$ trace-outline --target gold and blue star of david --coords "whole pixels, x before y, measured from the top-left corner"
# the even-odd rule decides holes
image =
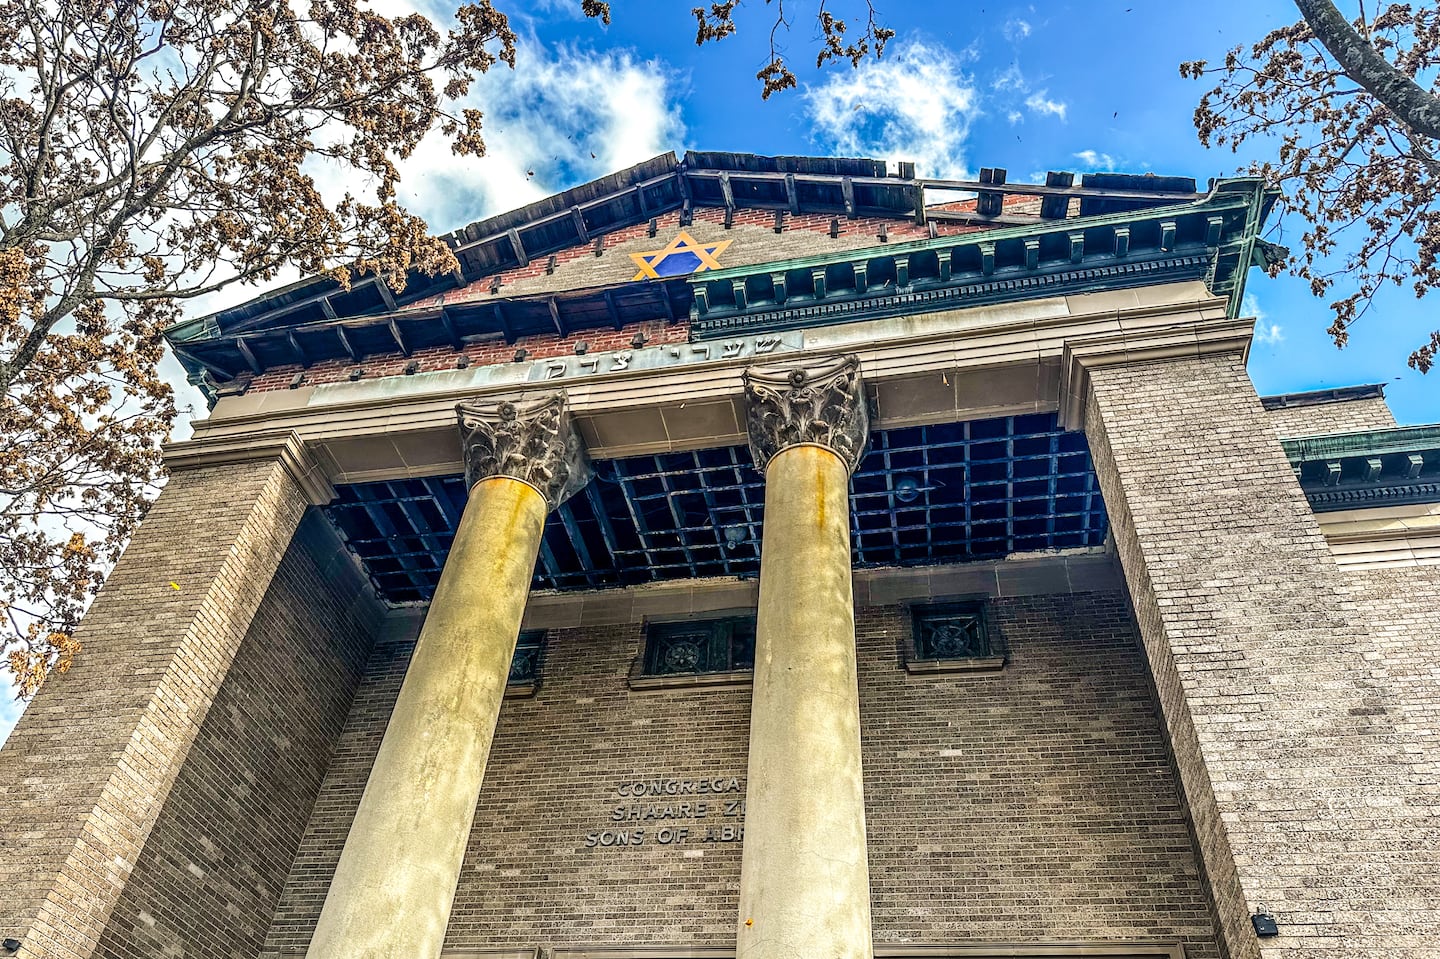
[[[711,243],[700,243],[682,229],[670,243],[660,250],[628,254],[639,269],[632,281],[686,275],[707,270],[720,268],[718,258],[732,242],[729,238]]]

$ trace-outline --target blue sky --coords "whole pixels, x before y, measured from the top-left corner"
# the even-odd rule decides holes
[[[1085,3],[921,3],[914,0],[879,0],[881,14],[899,33],[881,65],[813,69],[815,34],[809,6],[791,3],[795,25],[782,41],[800,78],[801,88],[761,102],[754,74],[765,61],[770,6],[751,0],[740,7],[740,33],[720,43],[696,48],[690,2],[616,3],[609,28],[579,17],[577,0],[545,0],[522,14],[510,7],[525,42],[515,76],[491,78],[497,95],[486,103],[494,157],[471,164],[511,168],[506,178],[456,173],[448,156],[438,156],[409,185],[416,204],[438,228],[451,226],[567,186],[664,148],[717,149],[771,154],[842,153],[917,160],[930,175],[964,175],[984,166],[1005,166],[1012,180],[1029,179],[1051,169],[1145,171],[1207,178],[1232,172],[1250,157],[1204,149],[1195,137],[1190,115],[1205,86],[1179,77],[1177,65],[1188,59],[1219,60],[1226,49],[1299,17],[1291,3],[1218,1],[1202,7],[1138,0]],[[1405,367],[1405,358],[1440,321],[1434,309],[1402,290],[1390,291],[1339,352],[1327,337],[1328,311],[1296,277],[1273,280],[1253,274],[1250,303],[1262,321],[1251,359],[1252,374],[1261,393],[1383,381],[1400,422],[1440,422],[1440,372],[1424,378]],[[1286,222],[1271,238],[1298,244],[1300,226]],[[434,177],[448,179],[445,206],[432,206]],[[829,8],[842,15],[861,11],[855,3]]]
[[[1176,65],[1189,59],[1217,60],[1232,45],[1251,42],[1298,16],[1288,2],[1217,0],[1206,6],[1128,0],[1065,4],[879,0],[881,13],[899,35],[881,64],[814,71],[811,9],[792,1],[797,23],[784,42],[802,86],[762,102],[754,73],[764,63],[770,6],[746,0],[736,37],[697,49],[689,2],[616,2],[608,29],[578,15],[579,0],[545,0],[522,8],[499,0],[524,38],[517,71],[499,70],[476,86],[475,99],[486,112],[491,155],[481,160],[455,159],[437,139],[406,162],[403,195],[440,232],[510,208],[668,150],[705,149],[772,154],[845,154],[916,160],[928,175],[964,176],[983,166],[1005,166],[1012,180],[1027,180],[1048,170],[1112,170],[1208,177],[1231,173],[1249,157],[1203,149],[1189,120],[1203,85],[1180,79]],[[1249,367],[1261,393],[1275,393],[1368,382],[1387,382],[1390,402],[1401,423],[1440,423],[1440,371],[1424,378],[1405,367],[1405,358],[1440,321],[1434,306],[1397,289],[1388,292],[1340,352],[1327,337],[1328,310],[1294,277],[1271,280],[1257,273],[1251,276],[1249,304],[1261,320]],[[8,733],[18,707],[0,695],[0,739]],[[254,290],[237,290],[209,300],[198,312],[248,298]],[[421,0],[417,5],[433,16],[446,16],[444,0]],[[1281,223],[1278,242],[1298,242],[1299,225]],[[860,9],[853,4],[829,7],[841,16]],[[410,0],[384,0],[383,9],[396,10]],[[328,187],[353,185],[334,173]]]

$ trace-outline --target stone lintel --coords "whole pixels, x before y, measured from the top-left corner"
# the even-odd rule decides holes
[[[763,472],[772,458],[783,450],[796,445],[816,445],[832,451],[844,461],[849,472],[853,473],[864,453],[868,438],[869,418],[858,356],[849,355],[829,357],[810,357],[793,364],[748,367],[743,374],[750,446],[756,467]]]
[[[585,449],[568,409],[566,393],[556,392],[461,403],[456,408],[461,436],[467,489],[488,477],[505,476],[530,485],[544,497],[551,511],[585,486],[593,473]]]
[[[325,471],[317,461],[298,432],[292,429],[260,432],[247,434],[192,438],[188,440],[164,444],[162,449],[165,466],[170,472],[207,466],[271,459],[277,459],[302,490],[312,506],[324,506],[334,499],[335,491]]]
[[[1086,403],[1089,386],[1089,370],[1109,366],[1135,364],[1237,351],[1247,359],[1255,322],[1253,318],[1230,319],[1226,318],[1114,333],[1109,333],[1066,339],[1062,357],[1060,394],[1060,424],[1064,429],[1079,430],[1084,428]]]

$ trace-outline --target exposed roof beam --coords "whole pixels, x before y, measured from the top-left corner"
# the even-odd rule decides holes
[[[234,371],[219,365],[178,345],[171,344],[171,348],[179,358],[188,360],[228,380],[234,376]]]
[[[497,302],[493,306],[494,315],[507,344],[515,341],[516,337],[511,327],[507,317],[502,303]]]
[[[446,310],[442,307],[439,312],[439,319],[443,329],[453,349],[457,351],[462,350],[464,345],[456,330],[453,322]]]
[[[234,342],[237,349],[246,363],[255,374],[260,374],[263,369],[255,355],[247,343],[245,337],[236,337]]]
[[[615,303],[613,290],[606,289],[603,295],[607,311],[615,330],[620,330],[624,324]]]
[[[386,325],[390,333],[402,355],[406,357],[410,357],[412,350],[404,338],[396,320],[392,317]]]
[[[505,235],[509,240],[512,246],[512,250],[518,262],[521,267],[528,266],[529,260],[518,230],[514,227],[506,231]]]
[[[334,329],[341,344],[352,362],[358,363],[362,359],[362,355],[355,347],[347,333],[344,325],[336,325]]]
[[[552,296],[548,298],[547,303],[552,323],[559,336],[563,338],[568,335],[561,316],[557,298]]]

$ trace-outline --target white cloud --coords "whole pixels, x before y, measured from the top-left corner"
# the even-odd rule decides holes
[[[1274,345],[1282,342],[1285,338],[1280,325],[1273,323],[1258,323],[1256,327],[1255,338],[1257,342]]]
[[[1117,164],[1116,160],[1111,154],[1099,152],[1092,149],[1087,149],[1072,155],[1089,170],[1115,171]]]
[[[1284,341],[1283,327],[1276,323],[1268,321],[1267,313],[1261,308],[1255,295],[1247,292],[1243,297],[1240,311],[1242,315],[1254,317],[1256,322],[1254,338],[1256,342],[1271,345],[1277,345]]]
[[[915,161],[920,175],[947,178],[964,178],[966,174],[963,152],[971,121],[981,112],[973,78],[963,73],[956,58],[943,49],[913,40],[894,49],[894,55],[882,61],[869,60],[853,71],[835,71],[822,86],[807,88],[803,95],[818,147],[844,155]]]
[[[1013,90],[1020,94],[1029,91],[1029,84],[1017,62],[1012,62],[1008,67],[991,81],[991,89],[997,92]]]
[[[1049,115],[1058,116],[1061,120],[1065,120],[1068,107],[1065,102],[1048,99],[1048,90],[1041,89],[1028,97],[1024,104],[1033,111],[1041,115]]]
[[[1002,33],[1011,43],[1018,42],[1028,37],[1032,32],[1032,25],[1024,19],[1012,18],[1006,22],[1002,28]]]
[[[455,156],[438,131],[425,139],[411,156],[397,162],[402,178],[396,194],[403,206],[425,218],[434,233],[444,233],[489,215],[506,211],[676,148],[685,133],[676,96],[682,80],[661,62],[637,60],[626,51],[599,53],[568,47],[547,48],[532,38],[521,41],[515,70],[499,65],[477,80],[462,105],[483,109],[487,154],[481,158]],[[307,168],[326,198],[337,200],[346,190],[359,195],[374,188],[356,180],[352,171],[316,163]],[[187,313],[197,316],[250,300],[262,290],[239,284],[192,302]],[[423,1],[387,0],[382,5],[387,15],[404,14],[417,8],[443,25],[454,12]],[[300,278],[293,270],[265,286],[275,288]]]
[[[1013,110],[1008,112],[1007,117],[1008,122],[1012,125],[1023,123],[1024,119],[1024,115],[1019,111]]]
[[[483,110],[487,155],[479,158],[456,156],[438,131],[427,137],[411,156],[398,163],[402,178],[397,194],[402,205],[425,218],[435,232],[445,232],[483,217],[518,207],[572,186],[640,162],[674,147],[685,134],[675,97],[678,78],[662,62],[637,60],[628,52],[594,52],[567,47],[547,48],[532,39],[521,42],[514,71],[499,64],[476,82],[462,105]],[[363,189],[346,170],[317,168],[312,173],[327,196]]]
[[[25,704],[15,699],[12,692],[12,684],[13,678],[7,668],[0,669],[0,745],[3,745],[19,718]]]

